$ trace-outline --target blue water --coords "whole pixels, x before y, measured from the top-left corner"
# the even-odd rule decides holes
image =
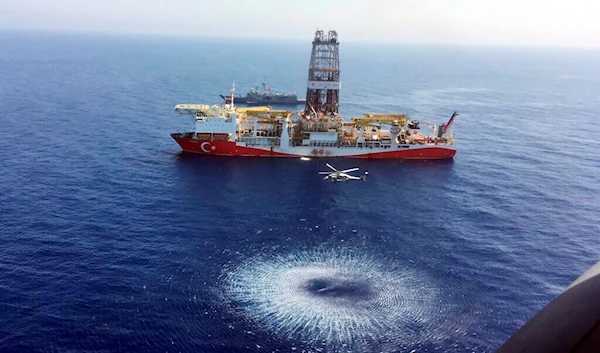
[[[216,103],[233,81],[242,93],[265,78],[274,89],[304,94],[312,33],[299,42],[122,37],[4,32],[0,36],[0,285],[0,352],[151,352],[344,351],[491,352],[600,257],[600,160],[599,156],[600,51],[578,49],[446,47],[346,43],[340,32],[342,77],[341,112],[347,118],[369,112],[406,112],[419,119],[441,122],[458,110],[454,133],[460,150],[453,161],[433,162],[372,161],[332,161],[336,166],[369,169],[370,181],[335,185],[322,181],[316,173],[324,168],[323,161],[215,158],[184,155],[168,134],[192,128],[192,121],[173,112],[174,104],[195,102]]]

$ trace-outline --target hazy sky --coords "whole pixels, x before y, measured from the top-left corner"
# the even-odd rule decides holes
[[[79,31],[171,34],[214,37],[264,37],[311,39],[316,28],[337,30],[342,41],[377,39],[383,41],[419,43],[476,44],[559,45],[600,47],[600,1],[596,0],[397,0],[299,0],[295,1],[281,0],[91,0],[0,0],[0,29],[74,30]]]

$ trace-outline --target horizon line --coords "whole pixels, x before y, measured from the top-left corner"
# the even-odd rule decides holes
[[[0,33],[20,33],[43,34],[72,35],[112,36],[123,37],[172,38],[180,39],[213,40],[240,40],[263,41],[271,40],[280,41],[306,42],[314,39],[313,35],[307,38],[276,36],[251,36],[243,37],[230,35],[216,36],[208,36],[199,34],[152,32],[97,30],[71,29],[52,29],[30,28],[0,28]],[[483,43],[475,42],[455,43],[423,41],[397,41],[385,39],[343,39],[342,35],[342,40],[338,40],[340,44],[346,43],[355,44],[382,44],[405,45],[428,46],[455,47],[494,47],[503,48],[560,49],[600,50],[600,46],[575,44],[568,45],[564,44],[517,43]]]

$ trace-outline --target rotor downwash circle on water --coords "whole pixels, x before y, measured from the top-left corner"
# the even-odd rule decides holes
[[[249,260],[225,275],[225,291],[227,299],[237,309],[241,309],[244,315],[266,329],[292,339],[299,339],[307,343],[350,348],[378,342],[412,344],[432,334],[435,326],[440,323],[441,302],[438,298],[440,293],[430,280],[411,268],[399,266],[392,261],[379,261],[374,257],[351,251],[334,249],[325,251],[319,250],[298,252],[287,255],[260,256]]]

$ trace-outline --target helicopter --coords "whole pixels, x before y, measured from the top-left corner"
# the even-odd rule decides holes
[[[359,168],[352,168],[344,170],[338,170],[334,167],[328,163],[325,164],[329,167],[332,171],[319,172],[320,175],[325,175],[324,179],[333,182],[339,182],[346,181],[346,182],[354,180],[361,180],[366,181],[366,177],[368,176],[368,171],[365,171],[364,175],[360,176],[355,176],[347,174],[359,170]]]

